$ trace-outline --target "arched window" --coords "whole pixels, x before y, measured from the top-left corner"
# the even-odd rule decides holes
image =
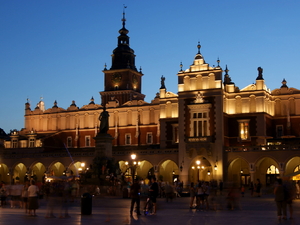
[[[273,165],[271,165],[267,170],[267,174],[279,174],[279,172],[278,168]]]

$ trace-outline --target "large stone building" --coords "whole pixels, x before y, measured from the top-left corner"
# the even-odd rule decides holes
[[[197,46],[197,52],[190,67],[184,70],[182,64],[177,75],[178,83],[178,94],[166,91],[164,76],[158,81],[156,97],[149,103],[144,101],[145,95],[142,94],[142,71],[136,68],[134,51],[129,46],[128,31],[125,27],[125,18],[123,14],[122,27],[119,31],[117,47],[113,50],[111,67],[103,69],[104,79],[104,90],[100,92],[101,104],[96,104],[94,98],[80,109],[74,102],[66,109],[59,107],[56,100],[52,108],[45,109],[42,99],[34,109],[27,101],[25,105],[25,127],[22,131],[13,130],[4,141],[4,147],[1,151],[1,164],[0,170],[1,180],[8,182],[19,177],[21,181],[27,174],[36,175],[40,181],[45,173],[59,176],[68,170],[74,173],[86,169],[95,156],[95,138],[99,129],[99,116],[105,106],[109,114],[109,133],[112,137],[112,155],[119,163],[121,171],[125,173],[129,172],[127,163],[130,159],[131,153],[135,153],[140,163],[135,172],[141,177],[146,178],[150,173],[171,182],[176,176],[186,184],[199,180],[222,180],[246,184],[259,178],[266,185],[273,182],[276,176],[282,176],[298,172],[300,163],[299,148],[300,126],[300,93],[298,89],[288,87],[286,80],[282,81],[281,87],[272,91],[267,88],[263,76],[263,69],[259,67],[256,82],[242,89],[238,88],[229,76],[227,66],[224,71],[219,64],[214,68],[204,61],[199,42]]]

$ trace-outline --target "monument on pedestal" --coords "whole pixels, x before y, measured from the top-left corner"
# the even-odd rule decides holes
[[[114,139],[111,135],[107,133],[109,129],[109,114],[106,110],[106,107],[103,107],[103,113],[102,111],[99,117],[100,123],[100,128],[98,133],[95,138],[94,136],[95,142],[95,157],[107,157],[111,158],[112,156],[112,140]]]

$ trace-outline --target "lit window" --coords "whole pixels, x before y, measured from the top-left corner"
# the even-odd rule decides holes
[[[191,136],[198,137],[210,136],[208,134],[208,112],[198,112],[192,114],[192,134]]]
[[[130,145],[131,143],[131,134],[125,134],[125,143],[126,145]]]
[[[188,105],[190,112],[190,137],[205,137],[210,136],[210,132],[209,128],[210,126],[209,121],[210,117],[209,113],[212,106],[210,103],[196,103],[198,104],[194,104]]]
[[[12,140],[12,148],[17,148],[18,146],[18,141],[16,140]]]
[[[67,147],[72,147],[72,137],[67,137]]]
[[[296,172],[300,171],[300,165],[299,165],[295,167],[294,172]]]
[[[242,140],[249,140],[250,136],[249,129],[249,120],[238,120],[239,124],[239,138]]]
[[[147,143],[148,144],[152,144],[153,142],[153,137],[152,133],[147,133],[147,141],[146,139]]]
[[[35,139],[31,138],[29,140],[29,147],[31,148],[35,147]]]
[[[90,147],[90,136],[85,136],[85,145],[86,147]]]
[[[278,168],[273,165],[271,165],[267,170],[267,174],[279,174],[279,172]]]

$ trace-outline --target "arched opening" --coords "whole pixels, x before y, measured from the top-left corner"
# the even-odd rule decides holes
[[[279,173],[278,164],[275,160],[269,157],[265,157],[258,162],[256,166],[256,170],[255,174],[257,179],[260,179],[263,185],[267,186],[271,186],[275,183],[277,178],[279,177]]]
[[[300,180],[300,157],[296,156],[298,157],[294,157],[290,160],[288,162],[286,165],[285,174],[286,176],[291,177],[292,180]]]
[[[271,165],[267,168],[266,175],[266,186],[269,186],[275,183],[276,179],[279,177],[279,170],[276,166],[272,164],[273,165]]]
[[[85,172],[85,171],[89,169],[89,168],[85,166],[87,165],[83,162],[78,161],[78,162],[75,163],[69,166],[69,170],[68,171],[70,176],[80,176],[80,174]]]
[[[124,177],[129,179],[130,181],[132,177],[134,171],[134,177],[145,180],[149,179],[149,176],[153,176],[154,175],[154,171],[153,166],[149,161],[143,160],[144,161],[140,161],[137,165],[136,163],[134,170],[132,167],[131,163],[127,161],[119,161],[119,167]]]
[[[174,161],[170,160],[166,160],[161,164],[159,172],[159,176],[158,178],[159,180],[171,183],[175,182],[179,177],[179,170],[178,166]]]
[[[243,159],[239,158],[237,158],[230,163],[228,170],[228,181],[240,186],[242,185],[247,186],[249,186],[251,182],[250,172],[249,170],[249,166],[248,162]]]
[[[26,166],[22,163],[20,163],[16,165],[14,169],[12,179],[12,183],[23,183],[27,181],[28,179],[27,174],[27,170]]]
[[[6,183],[6,184],[10,184],[11,180],[10,182],[10,176],[9,169],[6,164],[0,164],[0,181],[2,181]]]
[[[52,174],[52,176],[56,176],[59,177],[65,175],[65,173],[64,175],[66,169],[64,165],[60,162],[57,162],[53,164],[50,168],[50,174]]]
[[[30,178],[35,180],[37,182],[42,182],[44,181],[44,177],[46,172],[46,168],[42,163],[38,162],[39,163],[34,164],[32,167],[30,175]]]
[[[212,167],[209,161],[204,157],[196,157],[192,162],[189,169],[189,181],[195,183],[196,183],[199,181],[211,181],[213,178],[215,170],[214,172],[212,169]]]

